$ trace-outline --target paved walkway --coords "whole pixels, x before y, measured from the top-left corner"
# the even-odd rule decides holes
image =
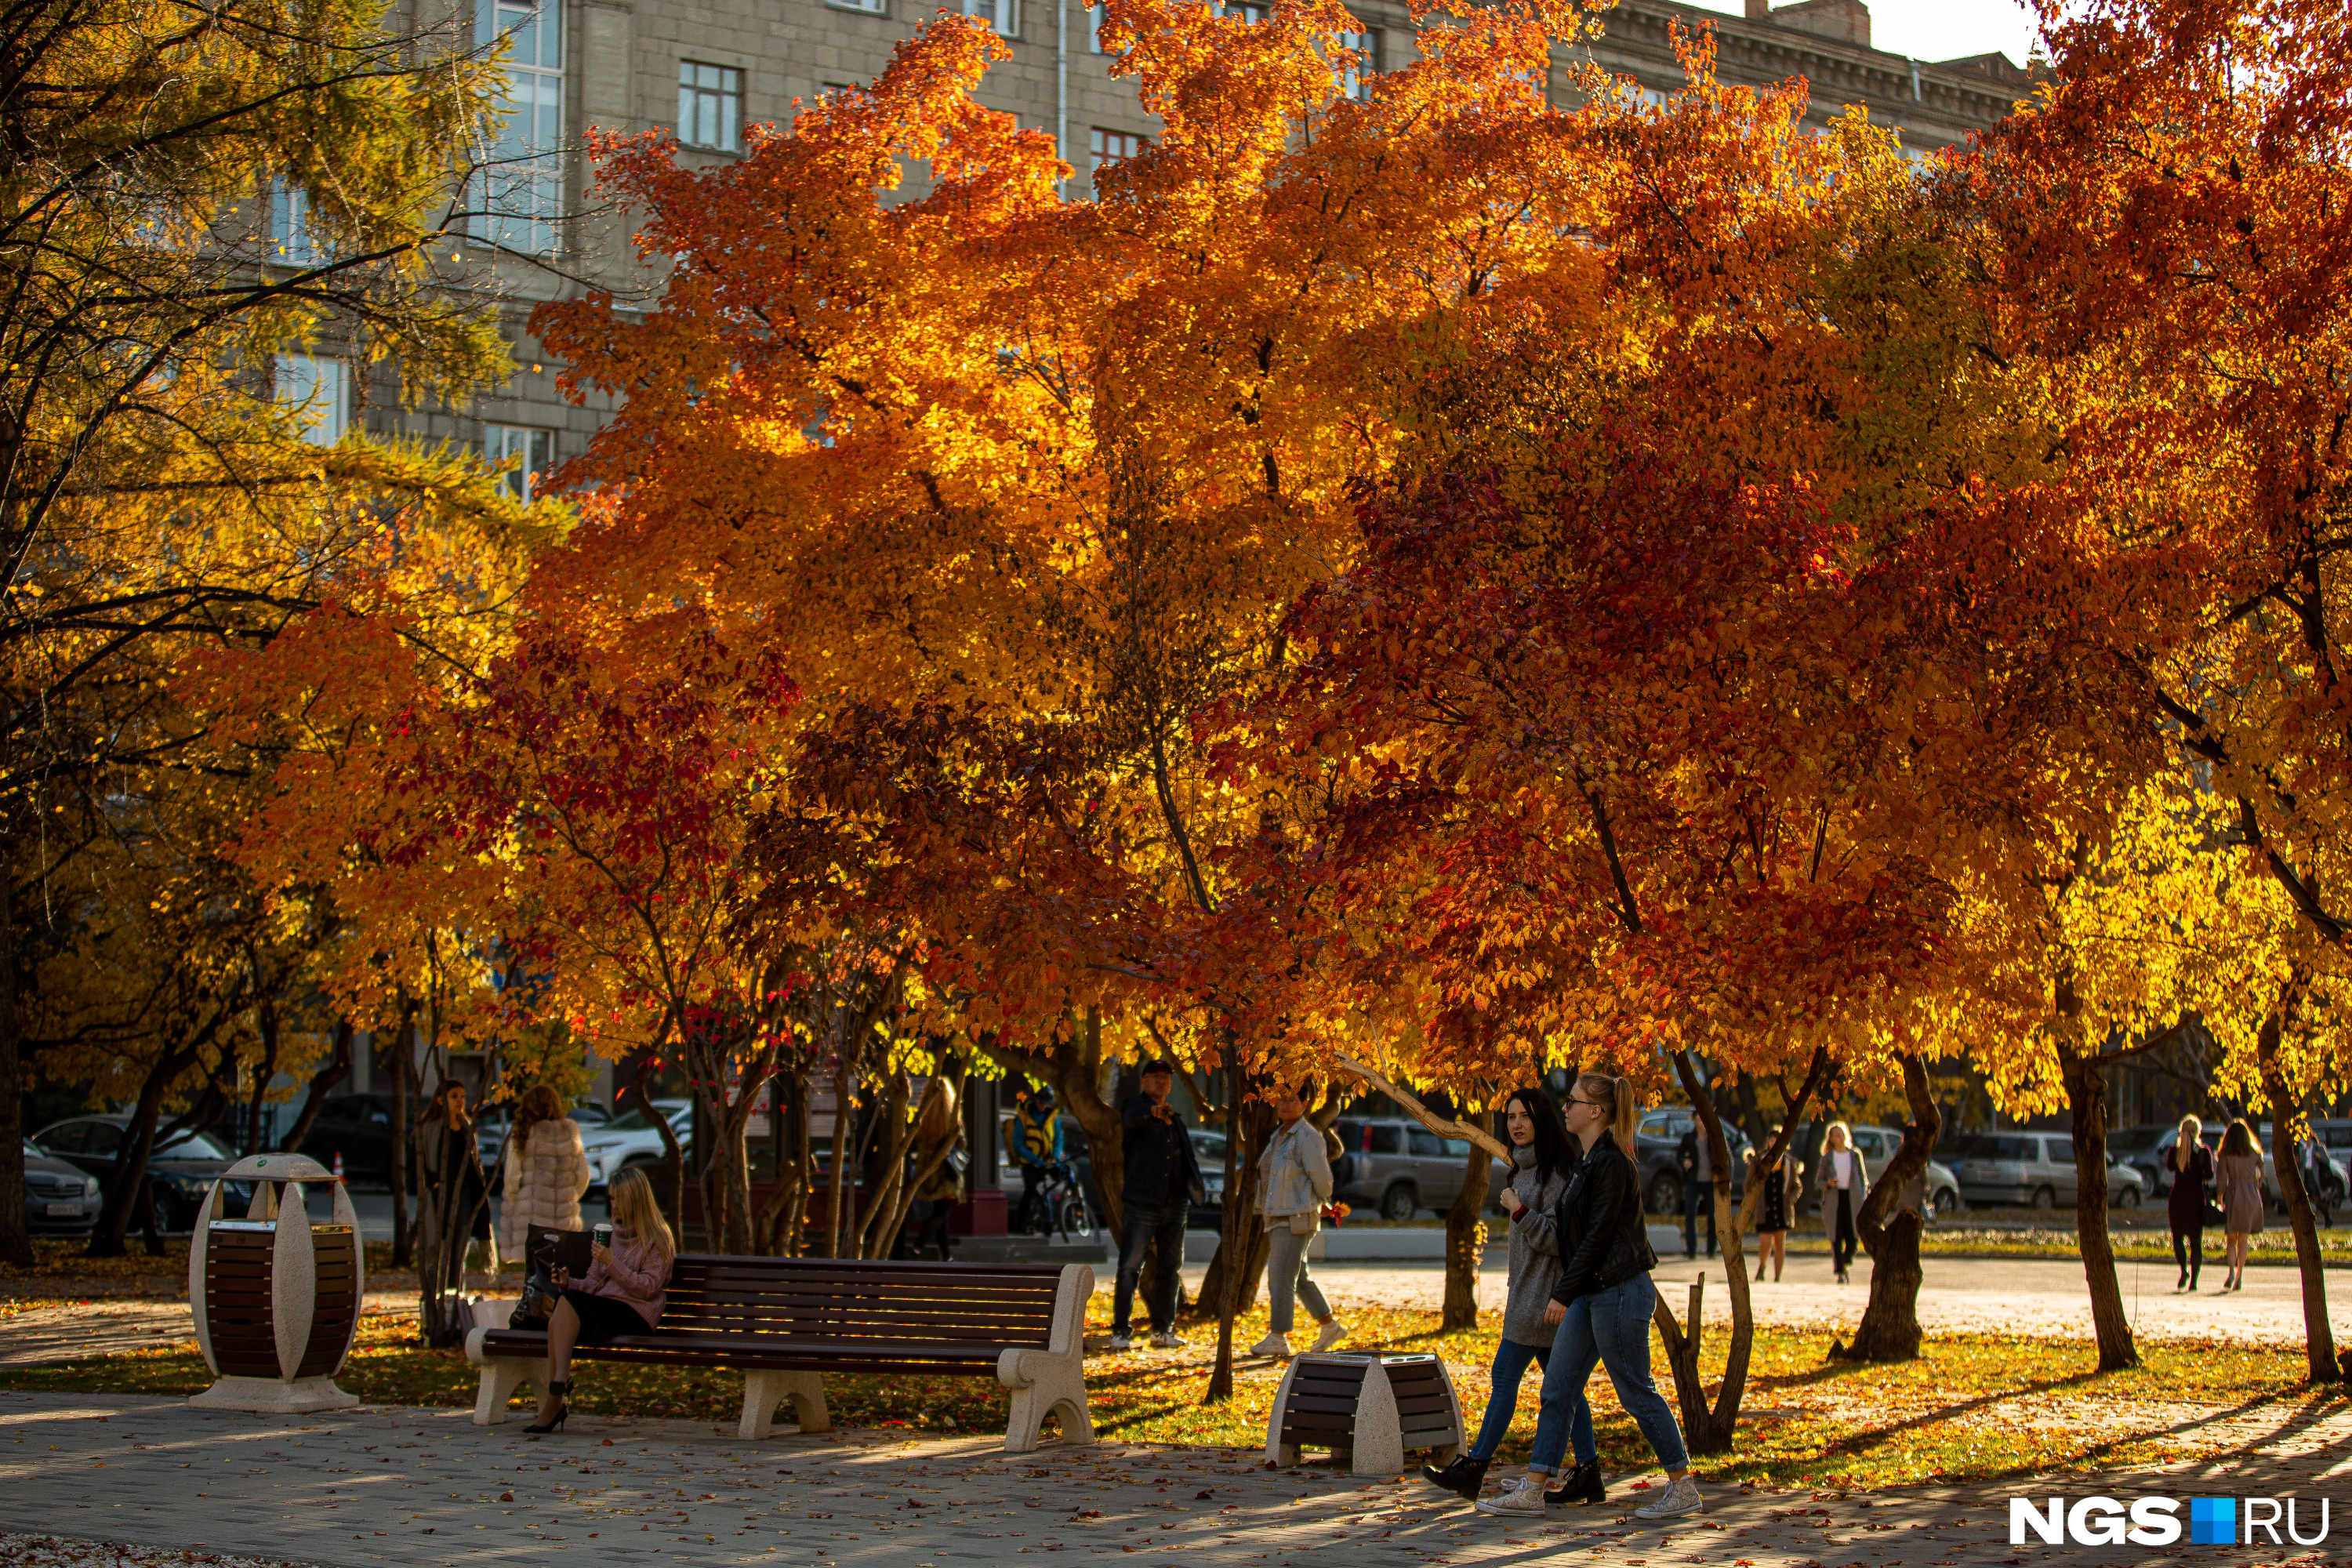
[[[2212,1547],[2017,1550],[2008,1542],[2008,1487],[1898,1489],[1865,1495],[1710,1488],[1706,1515],[1665,1529],[1632,1521],[1637,1477],[1612,1478],[1611,1504],[1528,1522],[1495,1521],[1412,1479],[1344,1477],[1326,1468],[1268,1470],[1252,1452],[1103,1444],[1011,1458],[988,1440],[903,1442],[868,1432],[742,1444],[728,1429],[680,1422],[580,1422],[547,1440],[469,1424],[464,1412],[380,1408],[299,1419],[197,1413],[169,1400],[0,1393],[0,1531],[353,1567],[567,1560],[583,1563],[810,1564],[814,1568],[944,1568],[1057,1553],[1200,1568],[1294,1564],[1535,1563],[1573,1551],[1576,1562],[1651,1568],[1701,1563],[1739,1568],[1954,1568],[2057,1560],[2091,1568],[2212,1562]],[[2352,1415],[2282,1432],[2258,1460],[2013,1489],[2027,1496],[2325,1494],[2342,1486]],[[2328,1544],[2337,1556],[2352,1522],[2338,1516]],[[0,1563],[25,1557],[0,1540]]]

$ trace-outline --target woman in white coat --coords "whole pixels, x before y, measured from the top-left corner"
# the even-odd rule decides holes
[[[498,1223],[499,1242],[503,1256],[521,1258],[530,1226],[575,1232],[583,1228],[579,1202],[590,1183],[591,1173],[578,1125],[563,1114],[563,1107],[551,1089],[541,1084],[522,1096],[506,1155],[503,1202]]]

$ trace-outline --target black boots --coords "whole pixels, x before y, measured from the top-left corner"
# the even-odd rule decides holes
[[[1547,1507],[1595,1504],[1605,1501],[1606,1494],[1598,1460],[1579,1462],[1563,1479],[1560,1489],[1545,1491],[1544,1500]]]
[[[1435,1485],[1474,1501],[1478,1498],[1490,1461],[1471,1458],[1465,1453],[1441,1469],[1424,1465],[1423,1471],[1424,1479]]]

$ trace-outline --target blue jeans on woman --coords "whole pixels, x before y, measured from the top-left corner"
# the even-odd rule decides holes
[[[1530,1360],[1548,1370],[1553,1347],[1523,1344],[1506,1338],[1499,1341],[1493,1364],[1489,1399],[1479,1433],[1468,1454],[1472,1459],[1491,1461],[1507,1431],[1515,1414],[1518,1390]],[[1580,1463],[1597,1460],[1597,1447],[1588,1403],[1580,1386],[1570,1395],[1570,1429],[1571,1447]]]
[[[1596,1364],[1606,1365],[1620,1404],[1634,1420],[1668,1472],[1688,1468],[1687,1454],[1673,1411],[1655,1387],[1650,1369],[1650,1331],[1656,1299],[1650,1277],[1645,1273],[1571,1302],[1557,1331],[1543,1384],[1543,1398],[1529,1469],[1549,1474],[1557,1470],[1568,1443],[1567,1394],[1583,1391]]]

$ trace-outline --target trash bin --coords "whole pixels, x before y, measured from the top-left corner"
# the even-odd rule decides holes
[[[247,1157],[217,1178],[199,1210],[189,1246],[190,1299],[198,1344],[216,1382],[189,1401],[194,1407],[258,1412],[298,1413],[355,1406],[360,1401],[334,1384],[352,1342],[363,1289],[363,1258],[356,1216],[346,1190],[326,1168],[304,1155],[274,1153]],[[316,1182],[331,1184],[333,1221],[315,1226],[309,1221],[302,1188]],[[252,1181],[254,1195],[244,1219],[226,1216],[224,1185],[227,1181]]]
[[[1431,1354],[1362,1355],[1302,1354],[1294,1358],[1281,1383],[1269,1424],[1265,1457],[1280,1464],[1297,1464],[1301,1448],[1327,1448],[1355,1475],[1396,1475],[1402,1471],[1409,1450],[1435,1450],[1441,1465],[1459,1455],[1464,1440],[1460,1405],[1444,1363]]]

